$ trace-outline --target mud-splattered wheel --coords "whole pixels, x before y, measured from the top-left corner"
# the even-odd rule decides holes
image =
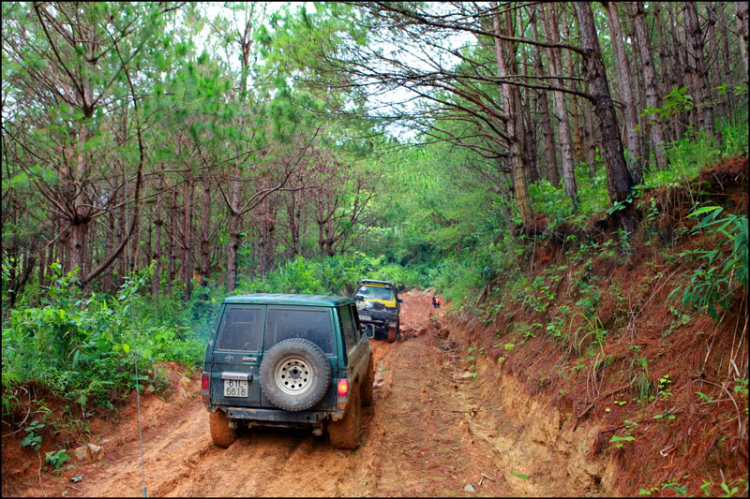
[[[374,379],[375,374],[374,369],[374,357],[371,355],[366,375],[363,381],[362,381],[360,393],[362,405],[366,406],[370,406],[373,401]]]
[[[351,390],[351,395],[344,418],[338,421],[331,422],[328,427],[330,442],[335,448],[352,450],[358,448],[360,444],[359,440],[360,430],[360,389]]]
[[[236,439],[236,430],[229,425],[230,421],[225,412],[221,410],[217,410],[216,412],[211,412],[209,417],[210,429],[210,433],[214,444],[220,447],[225,448],[229,447]]]

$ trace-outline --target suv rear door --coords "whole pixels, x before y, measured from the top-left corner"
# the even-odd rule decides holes
[[[262,360],[262,344],[266,312],[266,307],[262,305],[233,305],[227,305],[219,326],[213,356],[213,367],[211,371],[211,400],[213,404],[237,407],[260,407],[262,397],[259,380],[259,367]],[[242,390],[243,380],[247,382],[247,394]]]
[[[331,365],[332,373],[334,373],[338,363],[336,337],[333,333],[335,326],[330,307],[314,307],[274,305],[268,305],[264,338],[263,352],[267,352],[277,343],[292,338],[299,338],[307,340],[315,344],[322,349]],[[320,404],[335,407],[335,390],[329,389],[328,393]],[[262,394],[261,399],[261,406],[272,408],[274,407]]]
[[[369,346],[369,342],[366,336],[361,335],[357,312],[354,305],[348,304],[337,308],[338,314],[338,319],[341,326],[345,342],[345,346],[349,369],[349,377],[353,376],[359,373],[361,377],[365,371],[368,362],[367,351]]]

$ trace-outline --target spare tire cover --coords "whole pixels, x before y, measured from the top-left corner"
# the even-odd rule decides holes
[[[301,411],[311,408],[321,401],[327,392],[331,381],[331,370],[330,363],[322,349],[315,344],[307,340],[299,338],[292,338],[277,343],[265,354],[260,366],[260,379],[261,389],[266,398],[275,406],[281,409],[289,411]]]

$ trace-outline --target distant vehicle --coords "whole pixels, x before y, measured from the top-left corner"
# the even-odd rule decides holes
[[[396,287],[390,281],[362,280],[357,283],[357,288],[353,296],[359,316],[360,323],[369,331],[376,340],[386,336],[389,342],[394,342],[400,335],[400,305],[402,300],[398,298]]]
[[[362,335],[354,302],[350,298],[331,296],[266,294],[227,297],[222,304],[216,324],[208,343],[202,380],[202,399],[210,414],[210,431],[214,444],[226,448],[235,441],[238,425],[311,428],[314,434],[321,435],[326,427],[333,447],[351,450],[359,446],[360,418],[360,404],[370,405],[373,399],[374,363],[368,338]]]
[[[434,308],[440,308],[440,300],[435,296],[433,296],[432,299],[432,303]]]

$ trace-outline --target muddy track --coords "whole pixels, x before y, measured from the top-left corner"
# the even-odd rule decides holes
[[[561,483],[541,483],[517,477],[554,463],[537,461],[517,440],[522,426],[504,419],[502,407],[487,407],[476,391],[478,384],[464,371],[466,352],[459,352],[438,328],[444,309],[432,309],[429,294],[414,291],[405,295],[402,320],[403,340],[393,344],[372,340],[376,362],[375,403],[362,411],[362,446],[356,451],[333,450],[326,437],[316,437],[307,431],[287,429],[257,429],[240,431],[238,441],[225,450],[212,445],[208,429],[208,414],[198,397],[198,378],[194,379],[182,404],[172,410],[164,403],[158,417],[160,422],[143,436],[147,495],[170,496],[342,496],[365,495],[405,496],[466,495],[508,496],[523,495],[558,495],[592,493]],[[57,487],[47,485],[46,494],[67,492],[67,496],[140,496],[142,492],[137,439],[113,435],[104,439],[123,443],[102,462],[77,468],[85,477],[75,488],[66,485],[65,476],[57,480]],[[123,431],[135,431],[132,421],[123,424]],[[146,407],[146,425],[153,425]],[[470,484],[475,492],[464,490]]]

